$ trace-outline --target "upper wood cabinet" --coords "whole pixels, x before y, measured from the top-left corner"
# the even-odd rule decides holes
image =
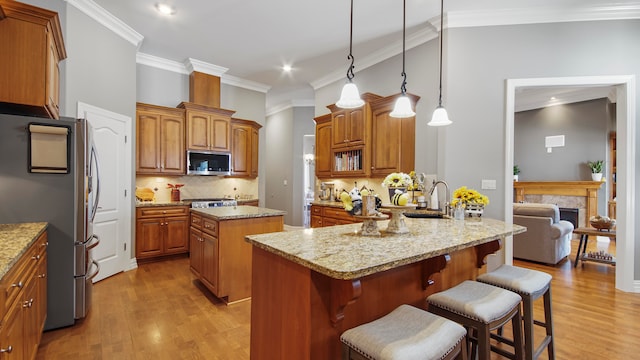
[[[57,13],[15,1],[5,0],[0,0],[0,74],[0,111],[17,114],[42,116],[52,118],[59,118],[59,62],[67,57]]]
[[[331,114],[327,114],[315,118],[316,125],[315,144],[315,170],[317,178],[326,178],[331,177],[332,164],[331,160],[332,156],[331,146],[332,142],[332,118]]]
[[[185,117],[183,109],[170,108],[147,104],[137,103],[136,120],[136,173],[141,174],[169,174],[180,175],[185,174],[186,155],[184,141]]]
[[[187,150],[211,151],[216,152],[231,152],[231,129],[230,131],[231,116],[235,111],[217,108],[185,102],[182,102],[177,106],[186,110],[186,146]]]
[[[408,173],[414,169],[415,165],[415,117],[405,118],[396,118],[389,116],[395,104],[397,95],[384,98],[374,102],[371,105],[372,117],[372,125],[371,170],[370,174],[372,177],[385,176],[393,172],[403,172]],[[413,104],[417,103],[419,97],[411,94],[407,94],[410,98]]]
[[[255,178],[258,174],[258,157],[259,133],[260,125],[253,121],[233,118],[231,121],[232,147],[232,176],[247,177]]]
[[[316,174],[317,178],[370,177],[385,176],[392,172],[409,172],[415,168],[415,117],[399,119],[390,117],[389,115],[399,94],[383,97],[370,93],[366,93],[361,96],[366,103],[363,107],[355,109],[341,109],[333,105],[326,106],[333,112],[316,118]],[[408,94],[414,104],[419,100],[418,96]]]

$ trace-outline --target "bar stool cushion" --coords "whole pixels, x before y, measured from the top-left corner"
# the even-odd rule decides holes
[[[465,338],[466,330],[461,325],[449,320],[409,305],[401,305],[390,313],[376,320],[345,331],[341,336],[341,341],[367,358],[383,360],[400,359],[406,360],[417,359],[441,359],[446,355],[460,342]]]
[[[439,292],[429,296],[427,300],[431,304],[466,317],[488,324],[495,320],[501,318],[518,306],[522,299],[521,296],[513,292],[494,286],[467,280],[458,285],[445,291]]]
[[[540,271],[507,265],[503,265],[491,272],[480,275],[477,279],[478,281],[491,284],[497,286],[522,294],[529,295],[536,294],[547,288],[551,281],[552,276],[546,273]]]

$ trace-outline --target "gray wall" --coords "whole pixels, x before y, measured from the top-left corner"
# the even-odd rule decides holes
[[[136,101],[140,102],[169,107],[175,107],[182,101],[188,101],[189,97],[189,77],[188,75],[144,65],[137,64],[136,81],[139,85],[137,88]]]
[[[437,39],[407,52],[408,91],[422,96],[417,111],[416,169],[430,171],[435,167],[439,177],[448,181],[453,189],[463,185],[480,189],[481,179],[496,179],[497,190],[482,190],[492,201],[487,210],[487,217],[504,218],[505,168],[505,80],[523,78],[585,76],[640,74],[640,44],[636,35],[640,33],[640,20],[618,21],[580,22],[470,28],[457,28],[445,30],[444,77],[444,103],[454,124],[444,128],[427,128],[426,124],[437,102]],[[379,91],[382,96],[396,92],[395,81],[391,82],[389,75],[398,73],[400,56],[356,73],[355,80],[361,91]],[[336,102],[343,80],[316,90],[316,114],[328,113],[324,105]],[[640,248],[638,239],[628,239],[635,242],[635,279],[640,279]],[[636,157],[636,189],[640,180],[637,171],[640,157]],[[373,86],[375,82],[388,84],[384,90]],[[426,140],[425,151],[418,151],[421,142]],[[636,192],[634,202],[639,204],[640,192]],[[640,105],[640,92],[636,92],[636,102]],[[640,232],[640,224],[636,224],[636,237]],[[636,126],[636,131],[640,133],[640,126]],[[636,120],[640,113],[636,109]]]
[[[314,107],[292,107],[271,115],[267,117],[266,134],[267,142],[266,163],[266,207],[286,211],[285,223],[289,225],[303,226],[304,189],[304,178],[303,139],[304,135],[312,135],[315,131],[315,124],[313,120],[314,112]],[[286,179],[287,185],[283,185]]]
[[[521,170],[520,181],[580,181],[591,180],[591,172],[587,164],[588,161],[601,160],[605,161],[605,168],[602,174],[607,177],[609,167],[608,156],[608,143],[610,120],[608,108],[609,104],[607,98],[564,105],[554,106],[516,113],[514,123],[514,164],[518,164]],[[553,148],[549,154],[545,147],[545,136],[565,135],[565,146]],[[598,192],[598,214],[606,214],[608,195],[607,187],[603,185]]]

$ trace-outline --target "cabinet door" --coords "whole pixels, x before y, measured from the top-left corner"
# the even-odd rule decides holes
[[[350,146],[360,145],[365,142],[366,126],[365,122],[364,107],[361,108],[353,109],[347,111],[347,131],[348,137],[347,137]]]
[[[391,109],[378,112],[374,112],[374,117],[372,133],[373,144],[372,149],[372,165],[371,174],[376,175],[385,176],[390,173],[400,171],[400,155],[401,157],[400,147],[402,123],[406,119],[390,117]]]
[[[59,57],[55,42],[50,28],[47,26],[47,57],[46,61],[47,65],[46,78],[46,106],[52,118],[59,118]]]
[[[37,309],[39,305],[39,300],[37,297],[38,283],[35,278],[31,278],[27,283],[24,289],[24,294],[22,300],[22,304],[24,316],[24,323],[23,328],[25,340],[24,347],[25,355],[24,359],[34,359],[37,352],[40,329],[38,323],[38,313]]]
[[[311,227],[314,228],[318,228],[323,226],[323,218],[320,216],[316,216],[312,215],[311,218]]]
[[[136,173],[155,173],[159,172],[161,159],[160,154],[160,125],[161,117],[159,114],[145,111],[138,111],[136,122],[136,137],[137,135],[136,150],[137,157],[136,166]]]
[[[251,127],[246,125],[236,124],[232,124],[232,151],[233,175],[240,176],[249,176],[250,172],[251,156]]]
[[[210,114],[194,111],[189,111],[187,114],[187,149],[192,150],[210,150],[210,138],[211,134],[210,119]]]
[[[315,151],[315,166],[316,176],[319,178],[326,178],[331,176],[332,165],[331,144],[332,129],[331,122],[326,122],[322,123],[318,123],[316,127],[316,135],[315,140],[316,144]]]
[[[212,115],[210,120],[212,132],[211,136],[212,140],[210,146],[210,150],[214,151],[229,152],[231,151],[230,119],[229,117],[223,117],[219,115]]]
[[[25,359],[25,350],[26,340],[24,334],[24,314],[22,301],[16,301],[9,309],[3,320],[0,330],[0,349],[6,351],[11,347],[11,353],[2,353],[0,357],[2,359]]]
[[[181,253],[189,251],[189,216],[181,216],[179,217],[169,217],[165,218],[164,223],[165,230],[164,249],[165,254]]]
[[[250,160],[251,158],[250,176],[254,178],[258,176],[259,160],[259,130],[253,126],[251,129]]]
[[[46,251],[40,260],[36,273],[36,276],[38,285],[37,296],[38,302],[37,306],[38,318],[38,329],[39,335],[43,331],[46,318],[47,314],[47,254]]]
[[[162,163],[161,164],[161,172],[168,174],[185,174],[186,153],[184,143],[184,120],[178,117],[162,116],[161,121],[160,135],[161,141],[160,147]]]
[[[164,218],[154,218],[150,219],[140,219],[136,221],[136,258],[144,258],[162,255],[163,249],[164,227]]]
[[[203,241],[203,262],[202,279],[215,295],[219,297],[225,296],[224,294],[220,294],[218,290],[219,262],[218,242],[218,238],[205,233],[202,234]]]
[[[332,147],[342,147],[348,145],[348,126],[347,121],[346,110],[341,110],[332,114]]]
[[[202,232],[199,230],[192,227],[190,229],[190,248],[189,246],[190,254],[190,267],[192,271],[197,277],[201,277],[203,264],[203,247]]]

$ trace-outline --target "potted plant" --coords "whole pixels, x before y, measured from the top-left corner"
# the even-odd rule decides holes
[[[518,166],[519,165],[514,165],[513,168],[514,181],[518,181],[519,180],[519,176],[520,170]]]
[[[592,176],[592,180],[595,181],[602,181],[602,173],[604,162],[603,160],[597,160],[595,161],[590,161],[589,160],[588,165],[590,168]]]

